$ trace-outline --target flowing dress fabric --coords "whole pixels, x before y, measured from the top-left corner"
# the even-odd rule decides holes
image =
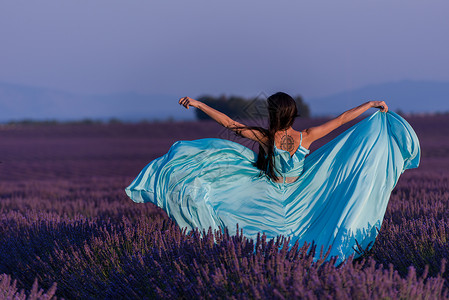
[[[247,237],[256,238],[259,232],[264,233],[270,238],[283,235],[291,238],[290,244],[316,241],[318,251],[322,245],[325,251],[332,245],[329,257],[338,255],[338,263],[354,253],[356,241],[364,248],[371,247],[381,226],[390,195],[400,176],[405,170],[419,166],[420,152],[419,141],[412,127],[400,116],[392,112],[385,113],[378,111],[353,126],[328,143],[307,156],[308,150],[300,146],[292,157],[288,152],[275,148],[275,163],[280,175],[297,176],[296,181],[288,183],[277,183],[260,174],[260,170],[253,165],[258,156],[253,151],[235,142],[215,138],[176,142],[165,155],[150,162],[126,189],[127,195],[135,202],[151,202],[164,209],[182,228],[217,229],[227,227],[230,234],[235,234],[237,223]]]

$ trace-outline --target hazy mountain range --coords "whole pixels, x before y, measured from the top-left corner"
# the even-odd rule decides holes
[[[63,120],[97,119],[106,120],[114,117],[125,121],[154,120],[162,120],[170,118],[181,120],[194,119],[193,110],[186,111],[177,104],[178,96],[159,94],[141,94],[129,92],[125,93],[105,94],[96,95],[92,94],[78,94],[44,88],[34,87],[4,83],[0,83],[0,122],[29,119],[38,120]],[[311,109],[312,115],[336,115],[367,100],[386,100],[391,110],[400,110],[406,113],[418,113],[449,112],[449,82],[423,81],[415,81],[405,80],[395,82],[373,85],[324,97],[309,99],[304,99]]]
[[[130,92],[110,94],[79,94],[43,88],[3,83],[0,83],[0,122],[29,119],[36,120],[58,120],[62,121],[87,119],[104,120],[115,118],[127,121],[154,120],[164,120],[169,118],[180,119],[194,119],[193,110],[186,111],[177,104],[178,97],[173,95],[155,94],[147,95]]]
[[[305,100],[309,105],[313,115],[333,115],[341,113],[345,110],[358,105],[369,100],[384,100],[392,111],[400,110],[406,113],[422,113],[449,112],[449,82],[427,81],[418,81],[404,80],[401,81],[372,85],[323,97]]]

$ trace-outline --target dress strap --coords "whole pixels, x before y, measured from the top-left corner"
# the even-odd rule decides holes
[[[300,147],[302,143],[302,132],[300,132],[300,145],[299,143]]]

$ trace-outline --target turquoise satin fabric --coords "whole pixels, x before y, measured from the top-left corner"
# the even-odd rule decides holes
[[[197,227],[201,230],[216,229],[227,227],[231,234],[235,234],[237,222],[246,237],[255,238],[259,232],[265,233],[269,239],[281,235],[291,237],[290,244],[316,241],[318,258],[321,245],[325,250],[332,245],[330,256],[339,255],[338,263],[354,253],[355,238],[364,249],[377,235],[376,227],[380,229],[390,195],[401,173],[405,170],[419,166],[420,150],[418,138],[409,124],[400,116],[392,112],[385,113],[378,111],[353,126],[328,143],[307,156],[309,151],[301,146],[291,158],[288,152],[277,149],[276,160],[282,175],[298,176],[296,181],[289,183],[276,183],[263,176],[253,164],[258,156],[253,151],[235,142],[219,139],[206,139],[176,142],[165,155],[150,162],[126,189],[127,195],[135,202],[151,202],[164,209],[170,217],[174,219],[180,227],[190,230]]]

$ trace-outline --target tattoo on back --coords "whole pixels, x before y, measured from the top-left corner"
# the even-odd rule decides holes
[[[285,134],[281,139],[281,143],[280,145],[282,150],[291,151],[294,149],[294,142],[293,138],[289,135]]]

